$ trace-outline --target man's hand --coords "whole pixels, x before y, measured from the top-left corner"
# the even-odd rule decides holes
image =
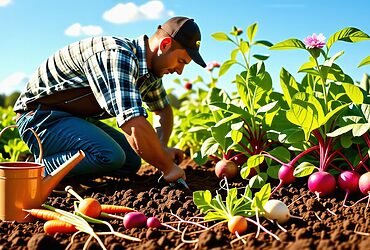
[[[163,172],[163,177],[168,183],[174,182],[181,178],[184,180],[186,180],[186,178],[185,171],[178,166],[178,165],[174,163],[172,167],[165,172]]]
[[[183,161],[184,157],[184,152],[182,150],[175,148],[166,148],[164,149],[166,153],[167,153],[174,163],[179,164]]]

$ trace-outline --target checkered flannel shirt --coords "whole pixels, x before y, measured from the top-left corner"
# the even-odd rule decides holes
[[[59,91],[90,86],[96,99],[101,107],[112,117],[116,117],[118,126],[135,117],[142,116],[148,117],[142,102],[144,102],[149,110],[152,111],[164,108],[169,102],[161,79],[152,74],[147,68],[145,48],[146,36],[142,36],[138,38],[131,40],[125,38],[107,37],[97,37],[85,39],[74,43],[63,48],[52,55],[44,62],[40,66],[28,82],[26,88],[21,94],[16,103],[14,109],[16,111],[27,111],[27,103],[42,97],[50,95]]]

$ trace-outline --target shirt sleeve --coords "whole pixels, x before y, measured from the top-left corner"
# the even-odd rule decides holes
[[[135,56],[131,51],[122,49],[111,49],[102,51],[93,55],[86,60],[84,64],[84,69],[86,72],[87,78],[94,94],[100,106],[109,114],[116,117],[118,126],[122,126],[127,121],[135,117],[142,116],[147,117],[147,113],[143,107],[140,92],[136,83],[138,74],[138,64]]]
[[[145,95],[143,98],[143,100],[147,106],[147,107],[149,111],[153,111],[162,109],[166,106],[169,105],[169,100],[166,92],[162,82],[162,80],[160,77]]]

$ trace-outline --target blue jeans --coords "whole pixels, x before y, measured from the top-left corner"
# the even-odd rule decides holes
[[[74,116],[69,113],[61,111],[36,109],[36,110],[23,113],[17,120],[18,129],[21,137],[25,142],[34,156],[36,162],[39,162],[39,147],[36,139],[32,132],[27,128],[32,128],[39,136],[41,140],[43,151],[42,163],[45,167],[45,175],[50,173],[61,165],[74,155],[79,150],[84,151],[85,157],[79,164],[72,169],[66,177],[72,177],[82,175],[129,175],[137,172],[141,165],[141,159],[130,146],[123,133],[115,129],[100,121],[88,118],[86,119]]]

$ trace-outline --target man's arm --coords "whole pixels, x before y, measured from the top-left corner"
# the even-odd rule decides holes
[[[167,105],[164,109],[160,110],[154,111],[155,116],[153,116],[153,126],[163,146],[166,147],[173,129],[173,113],[172,109],[170,105]]]
[[[163,172],[165,179],[170,182],[175,181],[180,178],[186,178],[184,171],[175,164],[174,163],[170,156],[165,150],[165,148],[160,141],[156,133],[150,123],[143,116],[139,116],[129,120],[120,127],[124,132],[132,148],[136,151],[138,155],[148,163],[156,167]]]

